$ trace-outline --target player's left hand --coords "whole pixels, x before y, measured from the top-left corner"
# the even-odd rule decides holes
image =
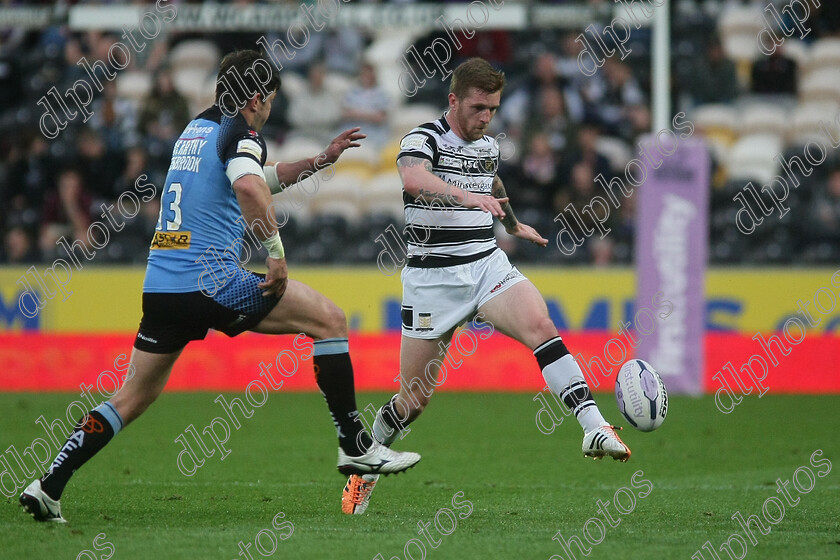
[[[330,164],[335,162],[346,149],[361,146],[357,141],[366,138],[366,134],[360,133],[360,127],[354,127],[343,132],[331,141],[323,153],[326,157],[323,163]]]
[[[264,282],[259,282],[258,287],[263,290],[262,295],[264,297],[275,295],[280,298],[286,290],[288,283],[288,272],[285,258],[279,259],[268,257],[265,262],[268,269]]]
[[[507,230],[508,233],[520,238],[534,243],[543,247],[547,247],[548,240],[540,236],[535,229],[519,221],[514,228]]]

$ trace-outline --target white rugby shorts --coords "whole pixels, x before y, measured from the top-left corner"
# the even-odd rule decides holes
[[[402,333],[408,337],[424,339],[436,339],[452,329],[473,318],[479,307],[516,284],[527,279],[515,266],[511,265],[505,253],[498,249],[490,255],[469,263],[446,267],[432,268],[404,267],[401,273],[403,292],[401,315],[402,319]]]

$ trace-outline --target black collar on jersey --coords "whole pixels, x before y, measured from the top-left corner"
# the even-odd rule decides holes
[[[194,120],[201,119],[208,120],[217,123],[221,124],[221,118],[223,114],[219,106],[214,104],[210,107],[206,109],[194,118]]]
[[[442,116],[439,120],[439,122],[444,130],[444,133],[448,132],[451,128],[447,121],[446,117],[449,112],[450,111],[445,111]]]

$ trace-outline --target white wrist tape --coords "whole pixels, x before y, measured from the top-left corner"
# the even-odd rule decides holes
[[[282,259],[285,257],[284,248],[278,232],[267,239],[261,241],[262,245],[267,249],[270,258],[278,259]]]
[[[275,164],[270,166],[264,166],[263,169],[265,176],[266,183],[269,187],[272,194],[274,194],[284,191],[284,186],[279,181]]]

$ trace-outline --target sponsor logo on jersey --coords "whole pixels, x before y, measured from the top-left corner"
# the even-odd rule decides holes
[[[495,172],[496,168],[495,163],[493,159],[488,158],[486,159],[467,159],[462,162],[462,170],[464,173],[476,175],[486,173],[490,173]]]
[[[184,131],[183,135],[188,136],[200,134],[208,134],[212,132],[213,128],[208,126],[206,127],[201,127],[194,124],[190,124]]]
[[[400,147],[402,150],[419,149],[425,147],[427,141],[427,137],[421,134],[409,134],[401,141]]]
[[[252,155],[259,160],[262,158],[262,148],[258,142],[254,140],[248,139],[243,139],[238,142],[236,149],[237,153],[246,153]]]
[[[186,231],[168,232],[156,231],[149,249],[186,249],[190,248],[191,238],[191,231]]]

